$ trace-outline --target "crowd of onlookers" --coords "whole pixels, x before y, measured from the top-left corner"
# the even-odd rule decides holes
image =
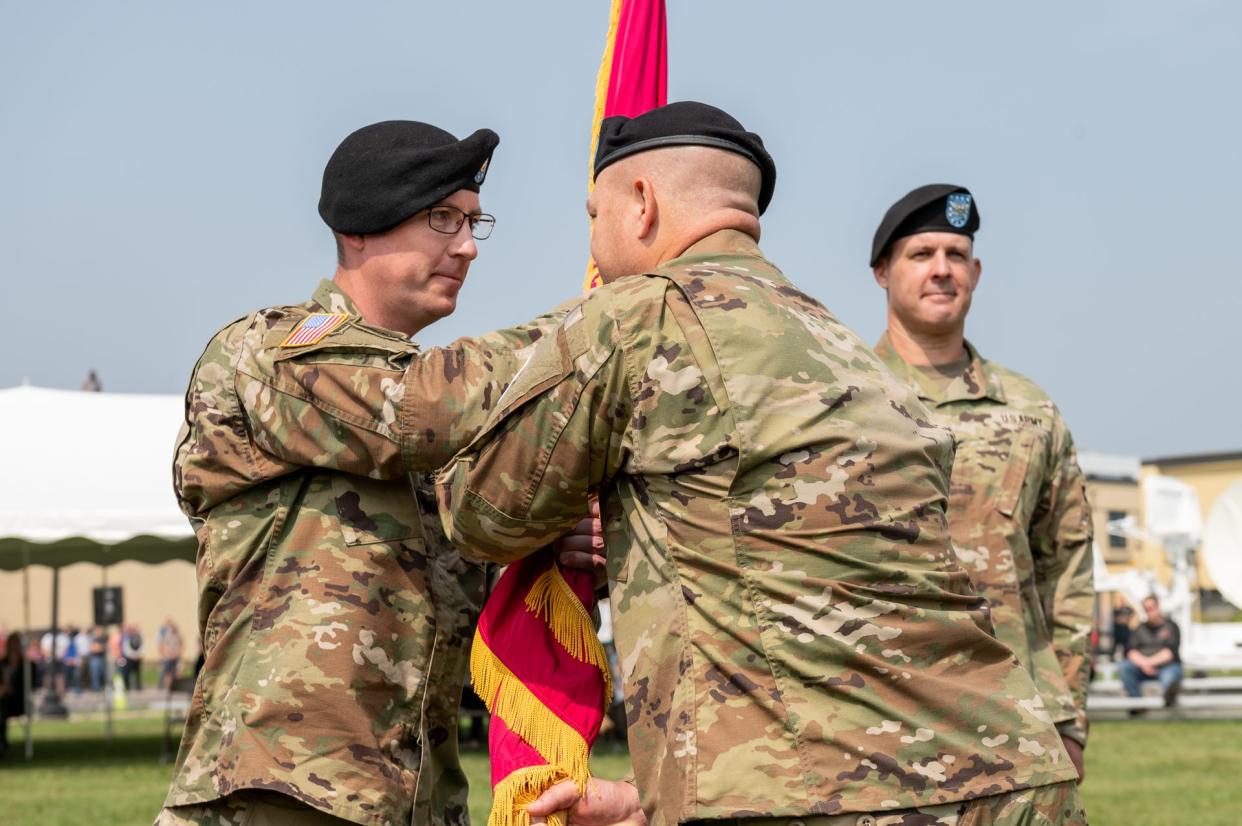
[[[49,688],[54,684],[58,692],[103,691],[109,670],[108,663],[112,664],[111,673],[118,676],[121,685],[130,690],[143,690],[143,663],[148,651],[147,642],[136,625],[129,624],[108,629],[98,625],[88,629],[70,625],[56,634],[56,665],[52,666],[53,635],[50,629],[40,637],[30,639],[26,653],[33,666],[35,688]],[[161,667],[159,687],[166,687],[177,676],[184,651],[183,639],[175,622],[168,617],[158,631],[155,646]]]
[[[143,689],[142,665],[147,649],[143,635],[135,625],[129,624],[108,630],[101,626],[83,629],[72,624],[57,632],[54,639],[51,631],[30,638],[25,654],[32,664],[34,688],[55,688],[59,692],[103,691],[109,670],[107,664],[112,663],[112,672],[128,690]],[[179,633],[174,622],[168,620],[160,630],[160,640],[169,639],[168,646],[161,645],[160,658],[173,661],[167,670],[175,674],[182,652]],[[53,641],[55,645],[56,660],[53,665]]]

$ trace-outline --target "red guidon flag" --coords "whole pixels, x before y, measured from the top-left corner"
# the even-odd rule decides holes
[[[568,779],[584,794],[590,774],[588,756],[612,697],[611,676],[605,652],[597,636],[592,615],[595,604],[593,574],[559,567],[548,548],[507,567],[484,607],[473,642],[470,664],[474,688],[492,714],[489,732],[493,805],[487,826],[524,826],[531,821],[524,808],[552,785]],[[601,119],[614,115],[635,116],[666,103],[667,77],[666,21],[664,0],[612,0],[607,42],[597,82],[590,155],[592,167]],[[600,283],[593,260],[588,267],[586,290]],[[549,823],[563,826],[566,819],[564,813],[549,818]]]
[[[593,168],[600,126],[604,118],[618,115],[634,117],[667,103],[667,40],[665,5],[664,0],[613,0],[607,41],[597,81],[595,110],[593,117],[589,158],[588,191],[594,188]],[[585,289],[591,289],[600,283],[598,272],[592,259],[588,265]]]

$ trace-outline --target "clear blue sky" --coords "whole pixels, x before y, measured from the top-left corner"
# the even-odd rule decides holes
[[[765,218],[763,248],[779,267],[870,341],[883,331],[883,299],[866,266],[872,232],[888,205],[914,186],[933,181],[961,182],[974,190],[984,223],[976,245],[986,267],[967,332],[983,353],[1039,381],[1060,404],[1082,448],[1147,456],[1242,448],[1242,260],[1237,250],[1242,182],[1242,4],[1226,2],[866,3],[669,0],[670,98],[715,102],[763,135],[780,169],[775,199]],[[429,344],[525,320],[577,290],[587,249],[584,198],[593,87],[607,21],[608,0],[447,3],[47,2],[0,4],[0,244],[6,307],[0,321],[0,382],[76,388],[89,367],[98,369],[107,390],[180,393],[203,344],[223,323],[261,305],[302,301],[335,263],[330,236],[315,212],[322,166],[341,137],[363,124],[392,117],[426,120],[461,135],[486,125],[503,136],[482,199],[500,222],[471,271],[458,313],[423,333]]]

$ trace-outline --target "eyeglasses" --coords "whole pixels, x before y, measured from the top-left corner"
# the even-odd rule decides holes
[[[464,223],[469,222],[471,236],[476,239],[481,240],[487,239],[493,231],[495,224],[495,217],[485,213],[469,214],[458,208],[447,205],[439,205],[429,208],[428,213],[428,224],[432,230],[449,235],[454,235],[459,232]]]

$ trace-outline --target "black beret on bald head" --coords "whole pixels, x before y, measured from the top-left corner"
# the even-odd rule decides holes
[[[924,232],[945,232],[958,234],[973,238],[980,225],[980,217],[972,195],[965,187],[947,184],[930,184],[913,190],[890,207],[880,224],[873,239],[870,266],[874,267],[888,252],[892,244],[899,239]]]
[[[360,128],[345,138],[332,155],[324,170],[319,212],[328,227],[341,234],[358,235],[382,233],[463,188],[478,192],[499,139],[495,132],[482,128],[461,141],[445,130],[418,121],[385,121]]]
[[[641,152],[664,147],[693,145],[719,148],[742,155],[758,166],[763,176],[758,203],[760,215],[765,211],[773,194],[776,176],[776,168],[759,135],[746,131],[738,121],[722,110],[700,102],[682,101],[656,108],[636,117],[615,116],[604,119],[601,124],[594,166],[594,177],[612,163]]]

